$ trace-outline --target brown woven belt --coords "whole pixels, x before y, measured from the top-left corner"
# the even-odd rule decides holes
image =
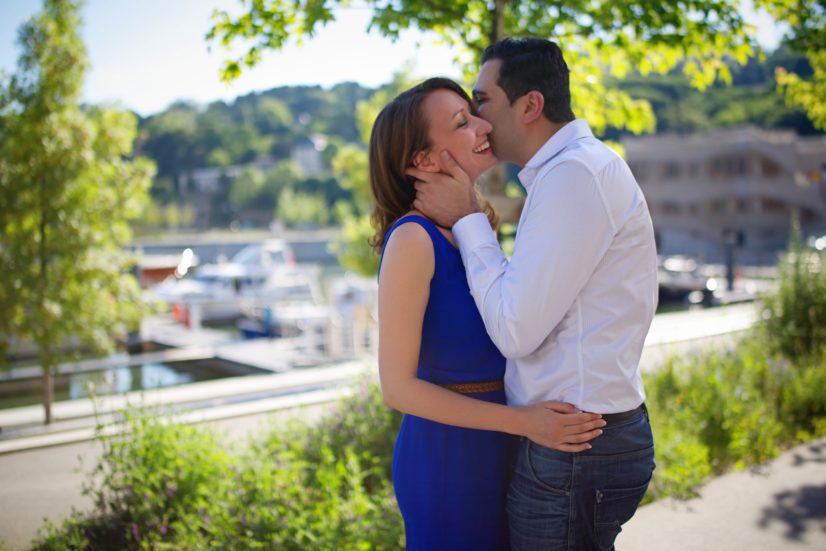
[[[438,385],[449,390],[463,394],[470,394],[491,392],[503,390],[504,388],[504,383],[501,379],[500,380],[492,381],[466,383],[444,384]]]

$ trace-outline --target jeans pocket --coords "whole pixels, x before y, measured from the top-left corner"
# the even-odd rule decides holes
[[[649,485],[650,479],[645,484],[633,487],[623,488],[601,489],[595,490],[594,513],[594,531],[601,548],[611,548],[616,537],[621,531],[621,526],[632,517],[643,498]]]
[[[569,496],[572,471],[572,466],[570,455],[529,442],[527,449],[527,466],[531,476],[539,486],[546,491],[559,496]]]

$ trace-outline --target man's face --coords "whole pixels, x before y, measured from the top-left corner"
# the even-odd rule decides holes
[[[489,138],[494,153],[499,160],[513,162],[517,159],[514,153],[519,143],[518,138],[519,127],[517,123],[516,111],[510,103],[505,92],[497,83],[502,62],[498,59],[493,59],[483,63],[473,90],[474,107],[479,117],[483,118],[494,126]]]

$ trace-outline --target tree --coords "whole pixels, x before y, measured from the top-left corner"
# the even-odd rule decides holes
[[[373,276],[378,272],[379,260],[367,243],[374,233],[371,221],[372,198],[368,181],[368,157],[366,149],[373,123],[383,106],[412,84],[409,74],[403,70],[393,75],[391,82],[380,88],[367,100],[360,101],[356,107],[356,124],[361,145],[349,144],[339,149],[332,162],[332,171],[342,187],[353,194],[353,202],[339,202],[336,207],[337,218],[342,221],[342,231],[331,245],[331,249],[337,256],[341,264],[346,268],[368,276]]]
[[[154,166],[146,160],[129,160],[136,132],[135,116],[109,109],[80,107],[79,102],[86,63],[85,49],[77,31],[80,23],[78,2],[70,0],[45,0],[43,10],[20,28],[18,40],[23,49],[16,73],[0,84],[0,263],[4,270],[0,291],[0,347],[7,351],[12,341],[29,340],[37,345],[43,376],[43,399],[46,423],[52,422],[53,373],[67,343],[74,340],[99,352],[113,348],[113,336],[136,327],[140,319],[140,290],[134,277],[128,273],[130,260],[121,248],[130,241],[129,219],[137,217],[144,206]]]
[[[718,77],[728,81],[732,76],[723,58],[729,56],[744,64],[753,49],[753,41],[735,0],[679,0],[671,2],[645,2],[626,0],[529,1],[525,0],[453,0],[449,2],[417,0],[363,0],[374,11],[368,27],[395,41],[402,31],[411,28],[435,32],[446,43],[456,47],[459,61],[470,75],[475,71],[484,47],[508,35],[530,35],[551,37],[561,44],[572,72],[571,83],[576,112],[585,113],[598,134],[609,124],[641,132],[653,128],[653,121],[647,103],[636,101],[621,90],[605,88],[602,77],[609,73],[619,78],[634,70],[642,73],[665,72],[679,64],[697,88],[707,87]],[[291,38],[312,37],[319,28],[336,19],[336,9],[347,9],[351,4],[343,0],[304,1],[271,0],[245,3],[243,13],[234,17],[227,11],[215,11],[213,27],[206,37],[228,48],[236,42],[251,43],[242,57],[226,61],[221,77],[228,81],[238,77],[243,69],[256,66],[265,51],[282,49]]]
[[[812,80],[807,80],[803,77],[782,67],[777,67],[776,74],[779,90],[783,93],[788,104],[803,106],[815,126],[822,130],[826,130],[826,3],[822,0],[759,0],[756,5],[764,8],[779,21],[787,23],[791,29],[787,41],[793,50],[806,54],[813,71]]]
[[[605,77],[622,78],[634,70],[644,75],[653,72],[665,73],[678,65],[696,88],[705,89],[718,78],[730,83],[731,73],[723,58],[732,58],[743,64],[754,49],[750,30],[743,20],[736,0],[678,0],[671,2],[649,2],[626,0],[450,0],[363,0],[373,12],[368,27],[395,41],[402,31],[411,28],[434,32],[446,43],[455,47],[468,80],[476,70],[484,47],[506,36],[525,35],[551,37],[559,43],[571,68],[571,90],[575,113],[586,116],[595,133],[602,135],[609,126],[638,133],[655,130],[655,120],[648,101],[634,99],[623,90],[606,86]],[[242,42],[245,52],[241,57],[228,60],[222,69],[222,79],[229,81],[238,77],[244,69],[256,66],[265,51],[282,49],[290,39],[310,38],[322,27],[336,18],[336,10],[352,7],[347,0],[294,1],[290,0],[263,0],[245,3],[241,15],[232,15],[227,11],[215,11],[213,27],[206,37],[228,48]],[[489,190],[503,192],[504,175],[501,171]]]

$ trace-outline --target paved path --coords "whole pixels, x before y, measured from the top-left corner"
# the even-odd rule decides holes
[[[826,438],[788,450],[777,459],[755,469],[731,473],[712,480],[700,492],[700,497],[689,501],[663,500],[644,506],[626,526],[617,541],[617,551],[746,551],[826,550]]]

